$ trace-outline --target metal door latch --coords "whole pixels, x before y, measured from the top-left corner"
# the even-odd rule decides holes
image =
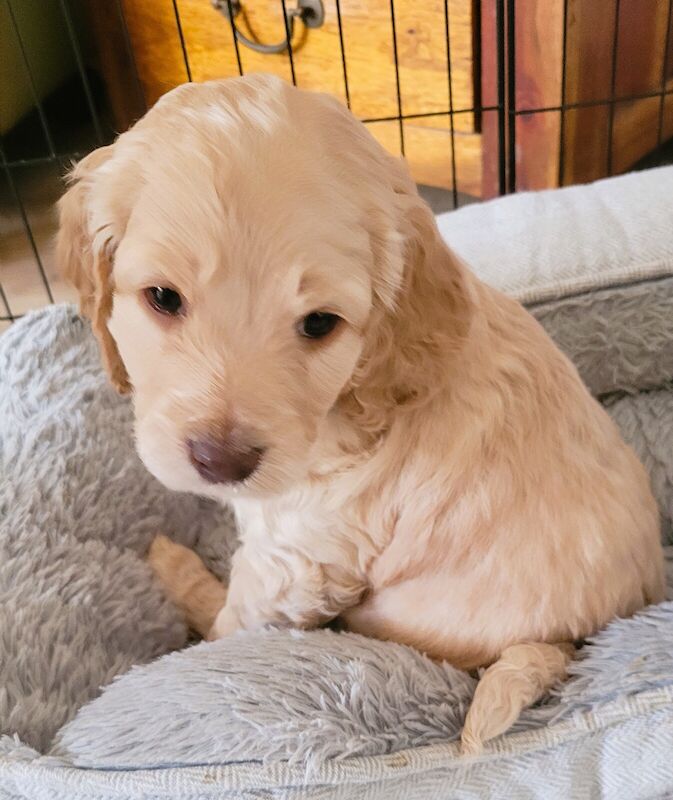
[[[242,33],[236,25],[235,19],[242,10],[241,0],[212,0],[213,7],[223,15],[226,19],[230,21],[238,41],[251,49],[261,53],[270,54],[283,52],[289,48],[294,32],[294,25],[295,19],[300,19],[307,28],[320,28],[324,22],[324,9],[322,0],[298,0],[295,8],[286,10],[286,38],[278,44],[265,44],[251,40]]]

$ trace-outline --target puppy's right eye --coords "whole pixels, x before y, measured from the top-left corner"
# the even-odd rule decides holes
[[[317,311],[309,314],[302,319],[299,324],[299,331],[302,336],[311,339],[321,339],[331,333],[340,321],[340,317],[334,314],[326,312]]]
[[[176,316],[182,312],[184,304],[183,300],[179,293],[172,289],[165,287],[149,287],[144,290],[144,295],[151,308],[161,314],[172,316]]]

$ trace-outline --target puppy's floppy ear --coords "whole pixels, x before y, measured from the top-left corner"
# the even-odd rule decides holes
[[[420,197],[405,166],[390,159],[388,169],[378,177],[384,200],[367,217],[373,267],[374,305],[365,333],[361,359],[341,399],[343,412],[355,422],[359,430],[375,439],[389,425],[392,411],[401,406],[410,407],[421,404],[434,394],[441,383],[441,378],[467,341],[475,304],[475,299],[469,274],[464,266],[447,248],[439,232],[431,210]]]
[[[56,259],[62,274],[79,291],[80,311],[91,320],[93,330],[99,342],[103,362],[112,383],[119,392],[124,393],[130,391],[130,383],[115,342],[106,326],[112,309],[112,251],[114,244],[111,231],[101,230],[92,230],[91,203],[97,171],[112,156],[113,146],[99,148],[77,164],[69,176],[70,188],[58,203],[59,217],[59,228],[56,245]]]

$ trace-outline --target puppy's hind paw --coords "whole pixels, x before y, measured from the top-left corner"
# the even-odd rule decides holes
[[[461,734],[460,747],[461,756],[479,756],[483,751],[483,742],[479,735],[466,727]]]
[[[523,709],[535,702],[557,681],[566,677],[568,664],[575,650],[570,644],[522,643],[505,648],[499,659],[486,669],[478,684],[470,707],[467,714],[461,739],[461,749],[464,754],[477,755],[481,752],[483,744],[507,731],[515,722]]]

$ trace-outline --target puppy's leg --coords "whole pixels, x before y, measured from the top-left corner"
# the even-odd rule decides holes
[[[252,546],[242,545],[233,556],[229,584],[226,589],[207,569],[198,556],[190,550],[159,535],[151,546],[148,559],[169,597],[184,613],[190,626],[205,638],[215,639],[229,635],[239,630],[257,630],[270,625],[309,629],[326,622],[357,602],[364,589],[355,576],[338,571],[334,580],[323,565],[315,563],[296,551],[273,548],[270,553],[262,552],[256,540]]]
[[[566,678],[568,665],[575,650],[571,644],[526,643],[511,646],[505,649],[498,660],[487,669],[478,684],[466,718],[461,738],[461,749],[464,754],[479,754],[484,742],[506,731],[516,720],[523,709],[535,702],[557,681]]]
[[[206,567],[196,553],[162,535],[158,535],[151,544],[148,554],[148,561],[170,599],[183,612],[190,627],[204,637],[207,637],[218,614],[227,601],[227,589]]]

